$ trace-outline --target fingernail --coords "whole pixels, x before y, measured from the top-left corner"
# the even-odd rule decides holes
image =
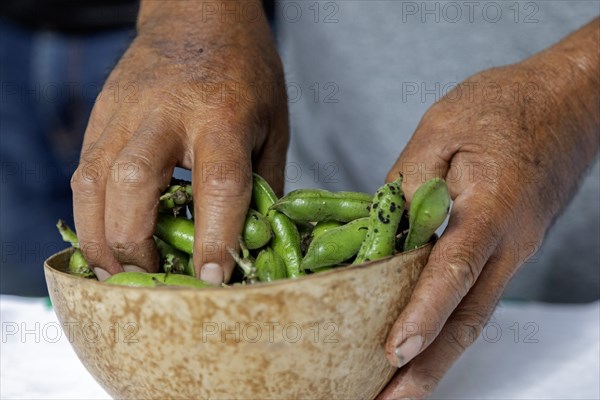
[[[224,275],[223,270],[219,264],[213,263],[207,263],[202,266],[201,270],[200,279],[216,285],[220,285],[223,281]]]
[[[419,335],[415,335],[407,339],[399,346],[395,350],[395,354],[397,358],[398,362],[398,368],[400,368],[411,360],[418,355],[424,342],[423,338]]]
[[[147,272],[146,270],[142,268],[135,265],[128,265],[127,264],[123,265],[124,272]]]
[[[103,281],[111,277],[111,274],[110,274],[105,270],[101,268],[95,268],[93,269],[94,273],[98,279],[98,280]]]

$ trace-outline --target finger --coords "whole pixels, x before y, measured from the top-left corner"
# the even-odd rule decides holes
[[[283,107],[283,110],[275,115],[273,119],[273,124],[270,130],[270,133],[264,145],[253,164],[257,173],[267,180],[279,198],[283,195],[285,176],[285,165],[287,149],[289,142],[289,125],[287,107]]]
[[[388,180],[396,178],[399,171],[404,175],[403,187],[408,202],[418,187],[427,180],[437,176],[444,177],[453,176],[452,182],[448,182],[450,193],[455,200],[447,229],[436,244],[414,290],[411,300],[392,329],[386,343],[386,355],[393,365],[400,366],[408,362],[430,344],[445,321],[476,281],[483,266],[497,246],[500,235],[506,228],[501,221],[508,220],[500,213],[506,209],[507,201],[497,199],[498,184],[490,185],[473,179],[471,175],[456,173],[464,165],[469,162],[469,151],[447,143],[456,143],[447,136],[455,134],[448,127],[438,126],[428,113],[422,119],[415,133],[388,175]],[[404,330],[405,324],[430,327],[427,335],[413,334]]]
[[[225,129],[218,132],[206,132],[198,137],[194,146],[193,182],[195,221],[194,263],[197,277],[216,284],[229,280],[234,266],[234,262],[227,250],[239,248],[238,239],[242,230],[250,200],[252,183],[251,150],[250,144],[242,143],[244,133],[230,129]]]
[[[392,365],[401,366],[407,363],[429,345],[435,338],[450,315],[476,281],[484,265],[495,250],[505,228],[498,225],[494,209],[494,197],[482,191],[464,193],[456,198],[447,228],[442,236],[434,246],[428,261],[421,274],[408,304],[394,325],[387,339],[385,348],[388,359]],[[407,329],[409,327],[419,327],[418,331]]]
[[[71,186],[73,193],[74,220],[81,249],[90,266],[94,271],[99,279],[103,280],[112,274],[123,271],[121,267],[107,244],[105,234],[105,200],[106,184],[112,172],[110,168],[119,151],[124,145],[129,134],[130,127],[122,123],[116,118],[109,122],[102,134],[88,149],[84,150],[79,164],[71,179]]]
[[[132,138],[118,155],[111,168],[114,172],[112,178],[108,180],[106,188],[105,212],[106,224],[106,238],[108,243],[120,264],[125,266],[125,270],[140,270],[152,272],[158,271],[159,259],[153,239],[157,216],[160,193],[169,183],[174,169],[183,153],[183,142],[179,135],[171,133],[165,123],[151,118],[142,123]]]
[[[503,249],[496,252],[487,264],[481,274],[480,278],[452,315],[442,330],[440,334],[430,346],[408,364],[399,370],[377,399],[386,400],[404,398],[423,398],[430,394],[441,380],[444,375],[463,352],[476,340],[492,313],[515,269],[513,252]]]
[[[96,99],[95,103],[90,115],[86,129],[82,145],[82,153],[89,151],[100,137],[104,131],[104,129],[109,123],[112,117],[115,113],[116,104],[105,92],[101,92]]]

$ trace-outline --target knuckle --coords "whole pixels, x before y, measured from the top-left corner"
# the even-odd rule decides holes
[[[477,261],[473,255],[464,255],[458,264],[455,263],[456,269],[451,269],[456,272],[456,277],[461,279],[465,286],[467,290],[471,288],[475,283],[479,275],[479,265]]]
[[[442,336],[443,340],[453,348],[459,354],[463,352],[479,337],[482,328],[482,324],[471,319],[467,319],[461,321],[453,322],[446,325],[443,331]]]
[[[470,305],[467,303],[454,312],[452,322],[446,325],[443,331],[443,335],[447,342],[454,347],[459,354],[465,351],[469,346],[475,342],[480,335],[493,310],[493,307],[482,306],[479,304]],[[498,296],[494,295],[494,297],[497,301]]]
[[[487,243],[481,239],[478,241],[473,241],[463,240],[459,243],[446,242],[443,246],[439,262],[439,272],[447,283],[455,290],[463,296],[467,293],[477,280],[484,265],[495,248],[497,247],[495,242]],[[485,237],[483,234],[479,237]]]
[[[234,162],[223,162],[219,163],[204,163],[203,167],[201,183],[202,187],[202,193],[207,196],[219,199],[247,199],[251,190],[251,180],[249,175],[245,172],[243,167],[240,163]]]
[[[109,245],[118,262],[122,263],[134,259],[137,254],[139,254],[140,244],[130,239],[128,241],[124,235],[118,234],[109,241]]]
[[[132,190],[149,187],[153,181],[154,177],[154,169],[150,155],[142,151],[132,152],[128,151],[120,154],[111,167],[112,175],[111,184],[118,184],[126,189],[128,188]]]
[[[455,118],[455,111],[451,109],[446,104],[438,102],[433,104],[423,115],[420,122],[420,128],[428,132],[437,133],[446,132],[448,129],[448,121]]]
[[[472,256],[465,252],[462,251],[457,254],[451,256],[451,258],[447,259],[442,269],[441,274],[444,282],[452,288],[453,292],[457,294],[457,299],[460,300],[470,289],[473,286],[479,275],[479,268],[478,263],[474,260]]]
[[[71,177],[71,187],[73,191],[83,195],[94,197],[104,183],[107,173],[109,164],[101,150],[90,151],[92,150],[83,152],[79,165]]]
[[[97,174],[93,170],[89,168],[85,165],[80,165],[75,171],[72,176],[70,182],[72,191],[82,196],[87,197],[95,197],[99,191],[100,187],[100,181]]]
[[[159,266],[159,255],[152,239],[140,239],[139,235],[134,239],[130,236],[123,234],[117,234],[107,239],[111,254],[118,263],[122,265],[127,264],[132,264],[138,267],[145,269],[149,272],[156,272]]]
[[[142,234],[135,229],[133,230],[118,226],[114,226],[112,229],[107,226],[106,233],[106,237],[108,244],[112,249],[117,251],[122,249],[131,247],[135,246],[139,243],[144,239]]]
[[[457,321],[464,326],[476,327],[478,334],[489,318],[491,312],[486,309],[482,309],[473,306],[469,307],[464,306],[455,311],[455,317]]]
[[[438,385],[442,378],[443,374],[436,370],[438,369],[423,366],[414,369],[414,377],[412,381],[413,385],[413,392],[415,396],[421,398],[425,397],[431,393]]]

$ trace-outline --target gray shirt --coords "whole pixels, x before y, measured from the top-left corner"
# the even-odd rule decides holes
[[[425,111],[456,84],[475,73],[488,68],[517,62],[551,45],[600,14],[599,1],[366,1],[280,1],[275,13],[279,45],[285,67],[290,103],[292,137],[286,171],[286,189],[321,187],[333,190],[356,190],[372,192],[379,186],[412,134]],[[600,168],[596,161],[575,198],[550,231],[541,250],[522,268],[507,290],[507,297],[556,301],[589,301],[600,296],[600,191],[599,184]]]

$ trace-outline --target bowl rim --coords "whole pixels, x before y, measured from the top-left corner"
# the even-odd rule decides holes
[[[258,282],[254,284],[241,285],[222,287],[224,286],[217,286],[202,288],[194,288],[181,286],[151,287],[139,287],[122,285],[106,284],[100,281],[73,275],[55,268],[50,265],[51,261],[60,256],[74,251],[74,247],[69,247],[58,252],[47,258],[44,262],[44,269],[51,271],[51,273],[76,281],[85,281],[88,283],[99,285],[107,285],[113,288],[126,290],[159,291],[172,291],[207,292],[237,290],[246,290],[257,289],[265,287],[275,287],[294,284],[298,282],[307,281],[318,279],[335,274],[348,274],[355,270],[370,268],[385,264],[385,261],[398,257],[405,257],[410,254],[423,251],[428,248],[432,249],[439,236],[434,235],[429,242],[421,246],[411,250],[397,253],[393,255],[359,264],[351,264],[340,268],[336,268],[318,273],[305,275],[294,278],[282,279],[269,282]]]

